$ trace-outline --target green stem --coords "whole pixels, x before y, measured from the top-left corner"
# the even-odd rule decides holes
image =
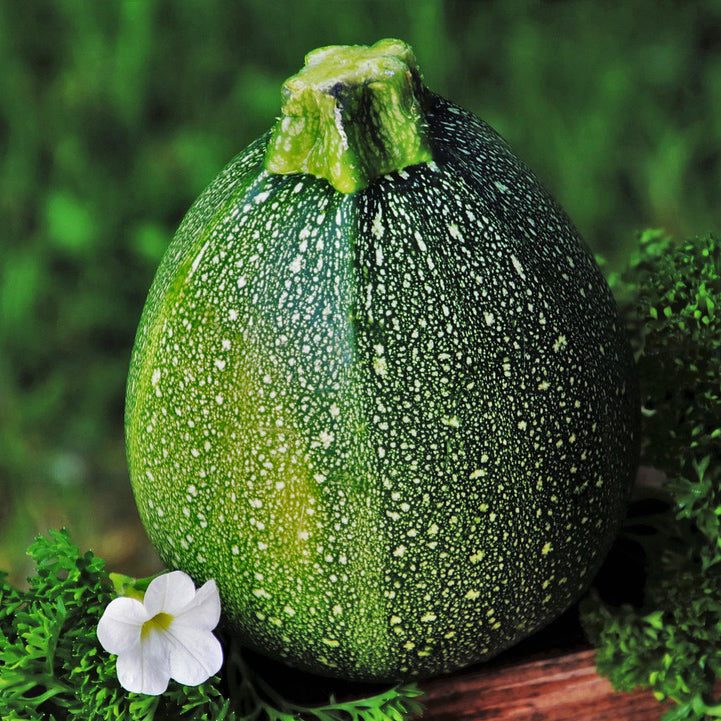
[[[336,190],[350,194],[365,187],[377,177],[416,164],[433,160],[426,129],[424,101],[426,94],[412,49],[400,40],[384,39],[372,46],[330,46],[318,49],[307,55],[304,69],[284,82],[282,115],[273,129],[266,156],[266,167],[269,172],[281,174],[306,173],[327,179]]]
[[[13,692],[15,698],[26,698],[36,706],[50,699],[56,705],[63,708],[70,708],[71,702],[62,695],[72,697],[75,690],[55,677],[48,674],[34,674],[12,683],[0,683],[0,692],[7,694]],[[46,688],[43,693],[29,697],[25,696],[29,692],[39,688]]]

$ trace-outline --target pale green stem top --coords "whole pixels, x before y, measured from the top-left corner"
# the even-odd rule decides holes
[[[423,107],[424,90],[420,73],[412,49],[400,40],[384,39],[371,46],[328,46],[313,51],[306,56],[304,69],[284,82],[282,94],[282,114],[273,129],[266,156],[266,168],[273,174],[307,173],[327,179],[339,192],[351,193],[363,188],[379,176],[416,164],[432,160]]]

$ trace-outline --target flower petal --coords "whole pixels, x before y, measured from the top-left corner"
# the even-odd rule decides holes
[[[204,584],[197,592],[194,599],[175,614],[175,622],[180,625],[189,626],[210,631],[216,627],[219,621],[221,611],[219,594],[216,583],[212,578]]]
[[[162,694],[167,688],[170,677],[170,667],[169,663],[170,645],[165,633],[157,632],[151,632],[145,639],[141,640],[134,646],[124,651],[118,658],[116,664],[116,670],[119,682],[128,691],[152,695]]]
[[[162,612],[172,615],[192,601],[195,596],[195,586],[190,576],[181,571],[175,571],[159,576],[150,582],[144,597],[145,607],[150,617]]]
[[[207,631],[186,626],[177,626],[173,622],[165,633],[173,637],[174,645],[170,655],[170,676],[180,683],[186,685],[194,686],[202,683],[219,671],[222,665],[223,657],[221,644],[213,634]]]
[[[108,604],[98,624],[97,633],[98,640],[105,650],[114,654],[120,654],[126,649],[139,642],[143,623],[147,621],[149,617],[142,603],[134,598],[121,597],[113,600]]]

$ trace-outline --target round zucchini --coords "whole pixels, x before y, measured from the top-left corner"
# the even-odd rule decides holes
[[[249,646],[304,669],[349,679],[390,680],[443,673],[492,656],[554,619],[579,598],[599,567],[623,518],[638,458],[639,406],[632,354],[609,287],[569,219],[502,139],[483,121],[425,88],[410,47],[394,39],[373,45],[323,48],[308,55],[305,69],[284,84],[282,115],[273,129],[234,158],[187,213],[158,270],[138,330],[127,391],[126,430],[131,479],[141,518],[164,563],[190,573],[197,583],[216,578],[227,621]]]

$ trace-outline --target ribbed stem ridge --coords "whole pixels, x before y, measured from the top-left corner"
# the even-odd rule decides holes
[[[339,192],[351,193],[364,188],[376,177],[433,159],[427,134],[423,106],[424,90],[420,73],[412,49],[400,40],[384,39],[371,46],[329,46],[315,50],[306,56],[304,69],[284,82],[282,94],[282,115],[273,129],[266,156],[266,169],[277,174],[307,173],[327,179]]]

